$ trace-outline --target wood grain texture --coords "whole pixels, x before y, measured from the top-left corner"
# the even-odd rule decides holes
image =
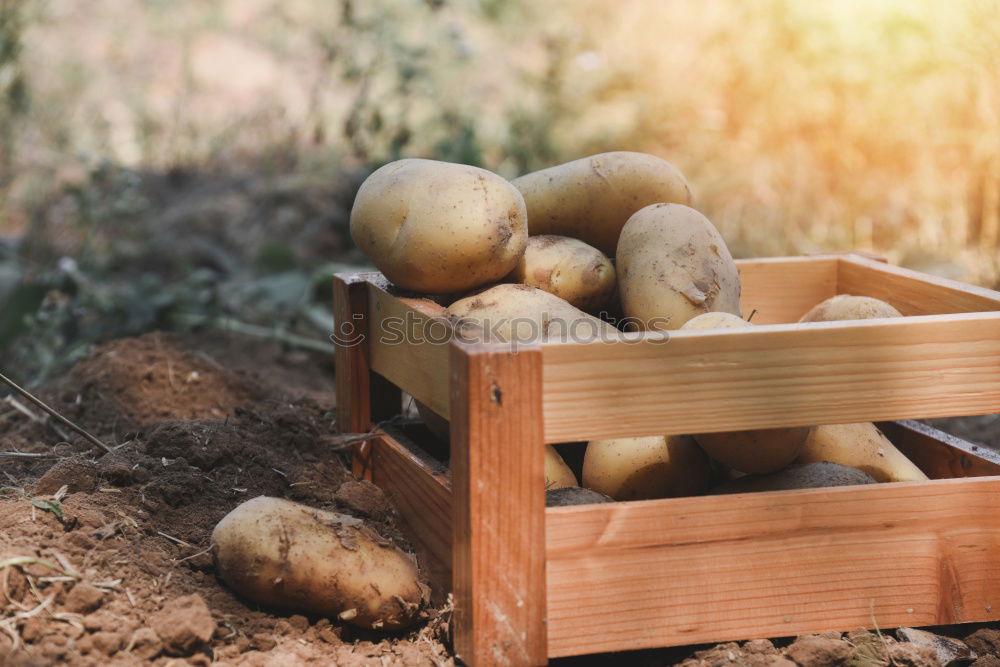
[[[547,443],[670,433],[691,433],[942,416],[988,414],[1000,407],[1000,313],[972,313],[942,316],[764,326],[746,330],[671,332],[671,340],[661,343],[647,340],[629,343],[543,344],[545,436]]]
[[[837,283],[837,293],[868,296],[884,300],[896,307],[904,316],[975,312],[1000,311],[1000,293],[995,291],[929,275],[897,266],[889,265],[856,255],[847,255],[839,259]]]
[[[905,421],[877,423],[877,425],[902,453],[932,479],[990,476],[1000,475],[1000,453],[968,442],[920,422],[904,420]]]
[[[371,372],[370,363],[368,293],[370,282],[381,274],[335,274],[333,281],[334,300],[333,309],[335,325],[334,340],[335,345],[336,425],[340,433],[364,433],[369,431],[373,424],[398,414],[401,407],[401,391],[387,380]],[[365,441],[355,446],[353,452],[355,474],[363,477],[369,466],[367,459],[371,454],[371,442]]]
[[[427,550],[447,568],[451,569],[451,555],[452,551],[451,484],[444,464],[433,460],[417,447],[412,445],[398,430],[387,427],[384,434],[373,441],[374,448],[372,456],[372,481],[383,489],[394,501],[400,515]]]
[[[755,324],[793,323],[816,304],[836,294],[838,262],[838,256],[819,256],[815,257],[792,257],[740,260],[736,261],[741,280],[741,313],[745,319],[755,311],[751,320]]]
[[[374,371],[428,406],[436,413],[447,419],[450,413],[449,382],[449,346],[452,336],[452,324],[445,318],[437,315],[444,309],[428,300],[398,298],[390,294],[375,284],[368,284],[367,306],[371,319],[370,364]]]
[[[1000,507],[1000,479],[995,477],[624,503],[547,509],[547,564],[549,651],[551,656],[850,629],[860,626],[914,626],[1000,619],[1000,579],[996,575],[1000,554],[1000,512],[984,509]]]
[[[462,660],[473,665],[530,665],[546,663],[545,588],[545,516],[541,397],[542,356],[538,347],[520,346],[515,354],[503,345],[475,345],[456,340],[451,349],[451,451],[453,498],[453,586],[455,598],[455,651]]]

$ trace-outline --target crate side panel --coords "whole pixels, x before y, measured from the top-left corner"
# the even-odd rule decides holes
[[[996,578],[996,563],[1000,561],[1000,513],[983,509],[1000,504],[1000,477],[833,489],[550,509],[547,514],[549,655],[554,656],[848,629],[877,623],[881,627],[933,625],[1000,619],[1000,578]]]
[[[986,312],[1000,310],[1000,292],[958,282],[875,261],[854,254],[839,259],[837,293],[874,297],[891,303],[905,316],[973,312]]]
[[[452,542],[451,497],[450,483],[439,464],[422,456],[391,435],[376,437],[373,442],[372,467],[372,481],[380,487],[393,499],[401,517],[424,546],[443,567],[450,570]]]
[[[756,324],[794,323],[814,305],[836,294],[838,259],[830,257],[791,257],[744,260],[737,261],[741,282],[741,312],[744,318],[752,316],[751,321]]]
[[[1000,476],[1000,453],[992,449],[968,442],[920,422],[904,420],[905,421],[879,423],[878,426],[903,454],[932,479],[942,479],[962,477]]]
[[[433,411],[447,419],[450,413],[449,382],[449,345],[452,333],[451,325],[445,318],[433,316],[441,309],[433,303],[396,297],[373,285],[369,285],[370,339],[369,343],[371,368],[377,373],[430,407]]]
[[[1000,407],[1000,313],[977,313],[930,317],[770,326],[721,332],[677,332],[666,342],[649,341],[543,345],[545,433],[547,443],[668,433],[691,433],[940,416],[987,414]]]
[[[457,657],[469,664],[544,664],[546,655],[546,630],[542,611],[545,606],[545,512],[541,401],[541,350],[523,345],[515,354],[505,345],[489,346],[456,342],[451,349],[452,401],[450,435],[453,499],[453,542],[454,644]]]

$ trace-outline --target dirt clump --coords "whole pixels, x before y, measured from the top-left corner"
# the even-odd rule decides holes
[[[392,506],[382,490],[376,485],[365,480],[349,480],[341,485],[337,490],[335,496],[336,501],[349,512],[356,515],[381,520],[387,518],[392,511]]]
[[[987,628],[983,628],[976,631],[965,638],[965,643],[980,656],[991,655],[1000,658],[1000,629]]]
[[[67,491],[71,493],[81,492],[88,493],[94,490],[97,480],[97,468],[93,462],[81,457],[73,457],[58,461],[32,486],[32,492],[37,495],[51,495],[57,493],[62,486],[67,486]]]
[[[212,638],[216,628],[216,623],[209,609],[200,595],[192,594],[171,600],[158,612],[151,617],[149,621],[152,629],[160,639],[166,652],[171,655],[180,656],[189,655]]]
[[[71,613],[86,614],[95,611],[100,607],[104,600],[104,591],[85,582],[81,582],[75,584],[67,595],[63,604],[64,609]]]
[[[137,338],[125,339],[101,346],[76,366],[72,378],[84,398],[97,399],[120,418],[125,429],[171,419],[222,419],[233,414],[235,408],[247,405],[262,397],[257,387],[246,377],[223,368],[209,356],[187,347],[175,336],[154,332]]]
[[[907,642],[889,644],[887,648],[887,655],[890,665],[896,665],[900,667],[937,667],[941,664],[932,648]]]
[[[810,667],[838,667],[842,665],[846,665],[854,652],[850,644],[841,639],[816,635],[801,636],[785,650],[786,656],[792,660],[795,664]]]
[[[741,646],[737,643],[731,642],[717,645],[713,647],[695,652],[693,656],[678,664],[685,667],[795,667],[795,663],[784,655],[768,640],[750,640]]]

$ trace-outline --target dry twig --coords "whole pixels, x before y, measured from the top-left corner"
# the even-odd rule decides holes
[[[6,376],[0,373],[0,380],[23,397],[67,427],[71,429],[92,443],[100,447],[109,453],[114,452],[110,447],[88,432],[65,417],[32,394],[15,383]]]

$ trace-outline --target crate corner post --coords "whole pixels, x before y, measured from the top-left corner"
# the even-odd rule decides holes
[[[336,426],[339,433],[364,433],[369,431],[375,423],[399,413],[401,402],[400,389],[372,371],[370,365],[371,332],[369,306],[368,273],[340,273],[333,276],[333,309],[335,330],[332,337],[335,347]],[[367,479],[371,478],[370,441],[365,441],[353,446],[353,473],[360,478]]]
[[[542,352],[538,346],[494,346],[455,340],[450,349],[451,421],[453,504],[453,588],[456,606],[454,643],[456,654],[470,665],[538,665],[547,663],[547,641],[545,572],[545,517],[542,403]]]

